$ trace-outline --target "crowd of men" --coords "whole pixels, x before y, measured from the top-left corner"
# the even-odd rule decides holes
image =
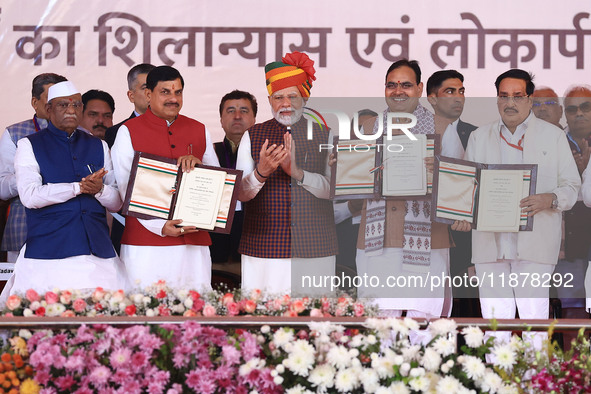
[[[535,88],[532,74],[519,69],[506,70],[495,81],[499,119],[489,125],[472,125],[461,120],[465,99],[464,76],[455,70],[438,70],[426,82],[427,109],[418,100],[425,93],[419,63],[404,59],[391,64],[385,75],[385,107],[383,114],[361,109],[359,116],[364,134],[376,133],[389,112],[413,114],[417,121],[411,133],[441,136],[441,155],[486,164],[538,164],[536,193],[520,201],[521,211],[535,218],[533,231],[507,232],[471,231],[468,222],[456,221],[452,226],[432,221],[429,200],[356,200],[334,203],[329,199],[331,171],[337,159],[317,147],[332,141],[332,133],[314,123],[311,139],[307,134],[308,122],[302,115],[315,79],[314,61],[298,51],[264,67],[272,118],[256,124],[257,102],[252,93],[236,90],[224,95],[218,107],[225,139],[214,144],[206,126],[181,114],[185,84],[179,71],[170,66],[136,65],[127,73],[128,99],[135,106],[129,118],[114,126],[115,99],[105,91],[94,89],[81,94],[73,82],[58,74],[41,74],[32,81],[33,118],[7,127],[0,139],[0,199],[11,202],[1,247],[16,267],[3,295],[32,289],[148,286],[161,278],[174,287],[209,289],[213,262],[241,261],[242,289],[261,289],[273,293],[302,291],[298,277],[312,271],[316,275],[335,275],[337,268],[356,275],[399,276],[460,275],[474,265],[476,275],[545,274],[572,274],[572,287],[557,287],[564,317],[587,317],[585,284],[591,238],[591,176],[589,170],[591,123],[591,87],[582,84],[569,88],[562,103],[550,87]],[[234,222],[230,235],[210,234],[177,220],[124,218],[119,212],[125,196],[135,150],[173,159],[187,173],[199,164],[239,169],[244,172]],[[550,290],[548,286],[489,286],[481,288],[481,314],[488,318],[548,318]],[[451,313],[451,289],[442,287],[429,292],[406,291],[383,293],[360,286],[358,296],[375,299],[383,316],[446,317]],[[429,246],[426,252],[408,240],[412,236]],[[433,158],[427,159],[424,165],[432,172]],[[560,124],[564,112],[566,127]]]

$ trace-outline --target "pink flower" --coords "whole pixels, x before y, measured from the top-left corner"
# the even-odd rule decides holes
[[[360,317],[364,315],[364,305],[361,303],[355,303],[353,306],[355,316],[358,317]]]
[[[116,302],[121,302],[125,298],[125,294],[123,290],[118,290],[112,293],[111,301]]]
[[[199,299],[201,298],[200,293],[194,290],[190,290],[189,292],[189,296],[194,302]]]
[[[160,316],[169,316],[171,315],[171,311],[164,305],[159,305],[158,307],[158,311]]]
[[[53,304],[58,302],[58,297],[56,293],[49,291],[45,293],[45,299],[48,305],[49,304]]]
[[[297,313],[292,310],[287,310],[289,311],[284,312],[283,316],[288,317],[297,317],[298,315]]]
[[[92,296],[93,301],[97,302],[102,300],[104,297],[106,293],[102,287],[97,287],[93,293]]]
[[[132,304],[133,305],[130,305],[125,308],[125,312],[128,316],[132,316],[136,314],[136,306]]]
[[[61,317],[74,317],[75,315],[74,311],[70,310],[68,310],[64,311],[61,315]]]
[[[294,300],[290,305],[289,309],[293,311],[297,314],[299,314],[305,310],[305,308],[304,304],[302,300]]]
[[[199,298],[199,299],[194,300],[191,309],[192,310],[196,312],[200,312],[204,306],[206,302]]]
[[[227,306],[228,303],[233,302],[234,302],[234,297],[232,293],[226,293],[222,298],[222,304],[225,306]]]
[[[323,317],[323,314],[321,310],[317,308],[313,308],[312,310],[311,308],[310,315],[312,317]]]
[[[35,310],[35,315],[38,316],[42,317],[45,316],[46,312],[45,307],[41,306]]]
[[[93,369],[89,377],[91,382],[96,386],[102,386],[108,383],[108,380],[111,374],[110,370],[106,367],[101,365]]]
[[[156,298],[161,299],[165,298],[166,296],[166,292],[164,290],[160,290],[156,295]]]
[[[230,302],[226,305],[228,316],[235,316],[239,314],[239,307],[237,303],[235,302]]]
[[[203,307],[203,311],[202,312],[204,317],[211,317],[216,316],[216,310],[212,305],[208,304],[207,304]]]
[[[255,301],[250,299],[244,302],[244,311],[247,313],[251,314],[255,312],[257,305]]]
[[[253,289],[250,294],[250,298],[254,300],[255,301],[257,301],[261,299],[262,293],[260,289]]]
[[[66,290],[67,291],[62,291],[60,295],[60,302],[65,305],[69,304],[71,302],[71,298],[72,294],[71,292]]]
[[[183,314],[183,316],[188,317],[193,317],[197,316],[197,313],[194,311],[190,309],[188,310],[186,310]]]
[[[282,297],[282,304],[284,305],[288,305],[290,303],[291,299],[290,295],[287,294]]]
[[[112,353],[109,359],[112,366],[117,369],[124,367],[129,361],[131,357],[131,350],[128,348],[121,348],[112,352]]]
[[[73,307],[75,312],[80,313],[84,312],[87,306],[87,305],[85,300],[81,298],[77,298],[73,303]]]
[[[147,361],[148,363],[148,358],[145,353],[141,352],[135,352],[131,357],[131,363],[134,368],[138,369],[146,367]]]
[[[10,310],[14,310],[18,308],[21,304],[21,300],[19,296],[15,295],[11,295],[7,300],[6,303],[6,307]]]
[[[346,309],[342,306],[337,306],[337,309],[336,307],[334,315],[338,317],[340,316],[344,316],[346,311]]]
[[[38,293],[34,290],[32,289],[30,289],[26,291],[26,299],[31,302],[40,301],[40,297]]]

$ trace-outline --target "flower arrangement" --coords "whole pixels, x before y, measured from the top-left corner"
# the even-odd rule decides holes
[[[9,341],[12,367],[5,367],[8,357],[2,356],[2,368],[21,368],[29,363],[34,373],[34,380],[28,379],[20,383],[20,393],[98,392],[119,393],[286,393],[446,393],[501,393],[540,392],[575,393],[586,392],[591,382],[590,344],[581,331],[578,342],[565,354],[548,341],[543,351],[533,350],[527,342],[514,336],[508,344],[494,344],[478,327],[466,327],[460,331],[465,343],[459,352],[456,348],[457,328],[454,321],[443,319],[432,322],[426,331],[420,331],[413,319],[367,319],[363,329],[350,329],[327,322],[312,322],[306,330],[283,327],[275,329],[263,325],[259,330],[223,330],[188,321],[180,325],[138,326],[121,329],[103,325],[56,332],[42,330],[32,334],[24,329]],[[486,362],[487,355],[495,361]]]
[[[16,336],[9,340],[11,347],[0,356],[0,394],[8,393],[9,394],[26,393],[35,394],[39,392],[39,386],[32,378],[34,372],[32,367],[24,361],[27,359],[28,353],[26,347],[26,343],[23,338]]]
[[[236,290],[232,292],[214,291],[202,294],[194,290],[172,289],[166,285],[166,281],[160,281],[146,288],[126,294],[123,290],[107,291],[99,287],[89,294],[73,290],[56,290],[40,294],[31,288],[23,295],[10,295],[1,314],[5,316],[48,316],[52,317],[93,316],[105,315],[110,316],[203,316],[207,317],[253,315],[280,316],[309,316],[316,317],[339,316],[374,316],[376,312],[375,308],[356,301],[348,296],[333,298],[292,298],[288,295],[276,297],[262,294],[259,289],[247,293]]]

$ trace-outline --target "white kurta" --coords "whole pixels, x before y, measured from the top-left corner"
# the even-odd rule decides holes
[[[183,288],[196,289],[201,291],[211,289],[211,258],[208,246],[188,245],[160,246],[142,246],[121,244],[121,258],[125,265],[132,286],[142,288],[148,286],[161,279],[166,280],[167,284],[174,288]],[[126,191],[134,155],[134,151],[128,128],[123,124],[119,129],[112,151],[115,174],[121,195],[123,200]],[[202,160],[203,164],[220,167],[219,161],[215,153],[209,132],[205,129],[206,147]],[[161,219],[143,220],[138,221],[148,230],[162,237],[162,228],[167,220]]]
[[[273,293],[291,293],[291,285],[292,259],[265,259],[241,254],[241,271],[242,289],[258,289]],[[264,182],[259,182],[255,175],[255,162],[251,154],[251,141],[247,130],[243,135],[239,145],[236,168],[243,171],[243,175],[239,199],[244,202],[249,201],[255,197],[264,185]],[[330,168],[327,161],[324,175],[305,171],[302,187],[318,198],[325,199],[329,198],[330,192]],[[314,259],[297,259],[301,260],[313,260],[317,265],[322,267],[321,271],[334,275],[336,260],[336,255]],[[329,133],[329,143],[332,143],[332,133]]]
[[[118,257],[105,259],[92,255],[73,256],[63,259],[33,259],[24,257],[25,244],[15,266],[13,277],[14,283],[9,293],[22,293],[31,288],[40,291],[50,290],[55,288],[66,289],[92,289],[100,286],[106,289],[126,289],[128,284],[121,262]],[[30,141],[26,138],[19,140],[15,158],[15,169],[19,194],[21,200],[24,206],[31,209],[37,209],[67,201],[81,194],[79,182],[68,183],[48,184],[43,185],[39,166],[37,162]],[[106,143],[102,141],[104,156],[104,168],[108,171],[103,180],[104,188],[102,192],[96,194],[95,198],[110,211],[117,211],[121,206],[122,202],[116,184],[110,154]]]

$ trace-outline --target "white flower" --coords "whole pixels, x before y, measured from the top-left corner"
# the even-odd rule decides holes
[[[171,309],[173,313],[180,314],[184,313],[185,309],[184,305],[182,304],[175,304]]]
[[[475,348],[480,347],[483,343],[484,334],[480,328],[472,326],[468,327],[465,327],[462,331],[463,336],[464,334],[464,339],[468,347]]]
[[[378,375],[375,370],[368,368],[364,368],[360,374],[359,374],[361,382],[363,386],[364,392],[369,393],[375,393],[379,386],[379,379]]]
[[[328,352],[326,358],[328,363],[332,365],[338,369],[343,369],[349,367],[351,364],[351,358],[348,350],[344,346],[340,345],[338,346],[333,346]]]
[[[496,345],[493,349],[492,352],[494,363],[494,365],[498,366],[503,369],[508,370],[512,369],[513,365],[516,361],[516,356],[509,344],[504,344],[500,345]]]
[[[149,305],[151,301],[151,298],[146,296],[142,298],[142,302],[144,305],[145,306]]]
[[[462,387],[461,383],[457,379],[452,376],[446,376],[439,380],[436,386],[436,391],[438,394],[442,394],[457,393]]]
[[[351,368],[347,368],[342,370],[337,373],[335,380],[335,388],[342,392],[349,392],[358,387],[359,383],[358,377],[355,371]]]
[[[133,295],[132,294],[131,298],[134,304],[138,305],[143,302],[144,296],[143,294],[137,293]]]
[[[277,372],[281,374],[285,372],[285,369],[283,365],[282,364],[278,364],[280,365],[277,365],[275,369]]]
[[[430,385],[430,381],[426,376],[422,376],[410,380],[408,384],[413,391],[419,391],[426,392],[428,389]]]
[[[176,294],[180,301],[184,301],[188,296],[188,290],[186,289],[181,289],[176,291]]]
[[[332,388],[334,384],[335,370],[333,367],[327,364],[323,364],[314,368],[310,373],[308,380],[312,384],[320,389]]]
[[[66,310],[65,306],[60,303],[53,303],[55,304],[51,304],[47,305],[46,310],[46,316],[51,317],[59,316]]]
[[[32,314],[34,314],[32,310],[28,308],[26,308],[25,310],[24,308],[23,315],[25,317],[29,317],[34,315]]]
[[[319,336],[329,335],[333,332],[339,332],[339,333],[344,331],[344,326],[332,324],[331,322],[327,321],[320,321],[316,322],[310,322],[308,325],[311,331],[315,332],[319,334]]]
[[[444,337],[440,337],[434,342],[433,347],[436,351],[444,357],[450,355],[456,351],[456,346],[455,341],[453,341]]]
[[[270,326],[268,325],[263,325],[260,329],[260,330],[262,334],[266,334],[270,332]]]
[[[281,385],[283,383],[284,379],[284,378],[280,376],[275,376],[273,380],[276,385]]]
[[[186,298],[183,303],[184,306],[188,309],[192,308],[193,304],[193,302],[192,298]]]
[[[32,335],[31,331],[30,331],[26,329],[20,329],[18,332],[18,336],[24,339],[28,340]]]
[[[474,382],[481,388],[481,390],[484,392],[496,393],[503,385],[501,377],[490,369],[487,368],[483,378]]]
[[[430,371],[434,371],[438,370],[441,363],[441,357],[438,352],[431,348],[427,348],[424,353],[421,363],[426,370]]]
[[[455,321],[451,319],[439,319],[430,323],[428,328],[431,333],[435,336],[439,335],[442,336],[446,336],[449,334],[455,335],[456,333],[457,326]]]
[[[288,394],[313,394],[311,391],[307,390],[302,386],[298,384],[296,386],[286,390],[285,393]]]
[[[146,312],[146,316],[148,317],[152,317],[156,315],[154,310],[152,309],[147,309]]]
[[[32,311],[36,311],[41,305],[42,304],[38,301],[35,301],[30,304],[30,308]]]
[[[416,368],[412,368],[409,374],[410,377],[416,377],[423,376],[425,373],[425,369],[423,368],[418,367]]]
[[[443,374],[447,374],[449,372],[450,368],[447,364],[443,364],[441,367],[441,371]]]
[[[287,368],[291,370],[294,374],[302,376],[307,377],[310,369],[312,369],[314,361],[314,355],[309,356],[302,352],[293,352],[287,358],[283,360],[283,365]]]
[[[281,328],[274,333],[272,342],[278,347],[282,347],[291,342],[294,338],[293,330],[286,328]]]
[[[499,390],[498,393],[501,394],[518,394],[519,392],[519,390],[514,386],[506,384],[503,384]]]
[[[401,365],[399,370],[402,376],[407,376],[411,368],[409,363],[406,362]]]
[[[420,355],[419,356],[420,346],[418,345],[412,345],[414,346],[409,346],[402,349],[402,355],[405,361],[409,362],[418,359]]]
[[[374,335],[370,334],[364,339],[366,339],[366,343],[370,345],[373,345],[377,343],[377,339]]]
[[[356,348],[361,347],[364,343],[365,336],[358,334],[353,337],[350,342],[350,346]]]
[[[478,358],[473,356],[466,355],[464,358],[462,369],[470,379],[476,380],[481,378],[484,374],[486,369],[484,363]]]
[[[384,391],[384,393],[389,392],[387,393],[396,394],[410,394],[410,391],[406,385],[402,382],[398,381],[391,384],[388,390],[389,391]],[[380,390],[376,391],[376,394],[381,394]]]

